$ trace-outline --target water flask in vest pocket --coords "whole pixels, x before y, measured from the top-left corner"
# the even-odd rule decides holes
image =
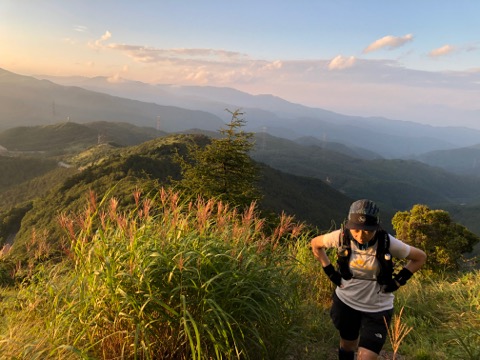
[[[337,249],[337,256],[340,257],[347,257],[349,256],[350,248],[344,244]]]

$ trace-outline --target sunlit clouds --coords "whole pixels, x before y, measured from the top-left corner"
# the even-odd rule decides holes
[[[349,55],[320,56],[308,58],[297,57],[266,59],[249,52],[234,51],[235,47],[216,48],[212,47],[168,47],[167,42],[159,41],[152,46],[146,41],[128,43],[124,34],[108,30],[94,34],[85,26],[71,26],[68,38],[62,39],[57,53],[51,53],[45,65],[38,58],[34,66],[44,67],[41,73],[49,73],[53,75],[81,75],[89,77],[102,76],[111,84],[127,83],[132,80],[153,84],[195,85],[229,87],[253,94],[273,94],[289,101],[350,115],[367,116],[382,116],[394,119],[446,124],[450,121],[477,121],[479,108],[478,103],[480,80],[480,69],[467,69],[463,71],[434,71],[414,69],[405,64],[410,58],[416,56],[430,62],[440,63],[443,58],[453,59],[463,53],[479,51],[478,44],[472,42],[470,46],[449,44],[427,50],[420,50],[416,46],[416,37],[412,34],[401,36],[385,36],[369,44],[357,42]],[[403,53],[379,51],[397,49],[409,45]],[[24,60],[29,57],[17,57]],[[70,56],[72,60],[68,69]]]
[[[434,57],[444,56],[452,53],[457,50],[456,49],[454,46],[449,45],[445,45],[441,47],[433,50],[429,53],[429,56]]]
[[[379,50],[383,49],[392,50],[402,46],[409,42],[413,41],[414,38],[412,34],[408,34],[403,36],[398,37],[390,35],[381,38],[375,41],[366,47],[363,51],[363,53],[368,53]]]
[[[351,67],[355,64],[356,60],[355,56],[345,57],[338,55],[329,63],[328,68],[330,70],[341,70],[346,69]]]
[[[122,52],[126,55],[138,62],[150,63],[180,60],[194,60],[212,62],[234,62],[243,60],[247,58],[246,55],[231,51],[211,49],[188,49],[182,48],[164,49],[132,45],[120,44],[112,43],[107,46],[108,49]]]
[[[99,49],[103,48],[104,44],[104,42],[111,38],[112,36],[112,34],[107,30],[100,38],[92,42],[89,42],[88,45],[93,49]]]
[[[288,82],[318,87],[320,83],[327,84],[333,80],[337,83],[358,82],[367,82],[373,84],[394,84],[413,87],[449,86],[471,88],[472,84],[469,78],[458,76],[422,71],[409,70],[398,60],[370,60],[360,57],[338,55],[332,59],[292,60],[272,60],[256,59],[244,53],[223,49],[199,48],[165,48],[112,42],[113,36],[110,31],[105,31],[100,37],[87,43],[89,48],[95,50],[96,56],[109,57],[109,61],[118,63],[108,76],[116,83],[123,77],[132,76],[141,81],[201,85],[244,87],[249,84],[251,89],[263,83],[262,88],[270,87],[272,93],[279,90],[280,86],[289,87]],[[394,49],[414,40],[412,33],[400,37],[386,36],[370,44],[363,52],[370,52],[384,48]],[[426,54],[432,57],[439,57],[453,52],[457,49],[451,45],[445,45]],[[341,76],[341,71],[349,70],[348,74]],[[328,72],[336,72],[331,77]]]
[[[74,28],[75,31],[78,32],[87,32],[88,28],[86,26],[80,25],[75,25]]]

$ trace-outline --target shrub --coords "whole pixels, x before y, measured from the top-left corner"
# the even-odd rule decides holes
[[[463,226],[452,221],[448,212],[441,210],[432,210],[424,205],[416,205],[412,207],[411,211],[397,212],[392,221],[397,237],[425,251],[428,256],[426,267],[435,271],[458,269],[463,254],[473,251],[473,246],[479,242],[480,238],[467,229]]]

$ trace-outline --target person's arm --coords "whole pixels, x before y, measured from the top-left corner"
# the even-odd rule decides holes
[[[329,258],[325,250],[326,247],[324,242],[325,236],[321,235],[316,237],[311,240],[311,247],[314,257],[320,262],[325,273],[333,283],[340,287],[343,287],[342,282],[341,274],[335,269],[331,263]]]
[[[330,260],[327,255],[325,250],[325,246],[323,241],[324,237],[324,235],[319,235],[311,240],[311,248],[314,256],[322,265],[322,267],[325,267],[331,264]]]
[[[426,261],[427,256],[426,256],[425,252],[417,248],[410,246],[410,251],[406,258],[409,260],[402,270],[399,271],[387,285],[384,289],[384,292],[392,292],[397,290],[401,286],[405,285],[408,280],[412,277],[412,275],[422,267]]]
[[[410,245],[410,250],[409,255],[405,258],[409,260],[405,267],[406,268],[413,274],[417,271],[425,264],[427,256],[426,256],[425,252],[415,247],[411,246]]]

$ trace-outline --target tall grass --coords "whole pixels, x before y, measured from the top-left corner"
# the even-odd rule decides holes
[[[403,315],[405,324],[413,328],[409,335],[405,338],[401,352],[408,355],[410,359],[426,360],[441,359],[456,359],[467,360],[480,359],[480,270],[460,274],[416,274],[408,284],[397,292],[396,301],[397,307],[406,307]]]
[[[408,334],[413,328],[408,326],[402,322],[402,315],[404,308],[402,307],[398,314],[393,315],[392,321],[390,325],[388,323],[386,319],[384,319],[387,328],[388,338],[390,342],[393,352],[393,356],[392,360],[396,360],[398,351],[402,342]]]
[[[67,234],[64,250],[68,260],[49,266],[41,267],[19,293],[15,306],[22,308],[15,322],[8,323],[9,330],[0,340],[1,353],[4,357],[28,359],[235,359],[278,359],[281,353],[285,353],[299,301],[294,270],[296,262],[286,245],[301,234],[301,226],[294,223],[292,218],[282,216],[279,226],[269,235],[263,231],[264,221],[256,216],[254,204],[242,214],[215,200],[190,202],[182,202],[178,193],[162,189],[157,195],[142,197],[140,191],[135,192],[136,209],[122,213],[115,198],[104,199],[98,204],[93,193],[84,212],[79,214],[63,214],[60,219]]]
[[[177,192],[161,189],[158,193],[143,195],[139,189],[132,194],[135,206],[123,209],[115,197],[106,196],[98,202],[93,192],[83,212],[61,215],[59,219],[65,230],[62,261],[48,262],[37,237],[31,248],[33,261],[26,270],[25,280],[18,289],[0,289],[0,359],[66,359],[179,359],[282,359],[334,360],[339,338],[329,316],[333,287],[309,249],[311,234],[290,217],[282,215],[273,231],[258,215],[254,205],[242,212],[214,200],[184,201]],[[402,324],[410,333],[399,343],[385,346],[401,359],[427,360],[480,359],[480,274],[479,270],[468,273],[445,275],[418,273],[403,287],[396,292],[396,308],[401,310]]]

